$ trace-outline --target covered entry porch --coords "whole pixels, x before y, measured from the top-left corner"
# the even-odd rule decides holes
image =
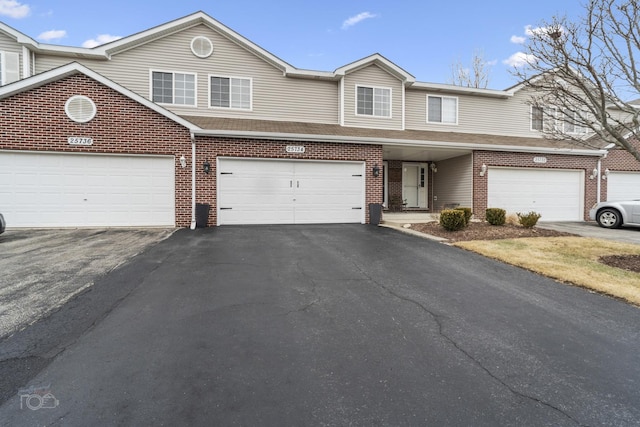
[[[385,212],[416,212],[435,213],[447,208],[459,206],[473,207],[473,180],[472,171],[473,159],[471,150],[430,148],[409,146],[383,145],[383,204]]]

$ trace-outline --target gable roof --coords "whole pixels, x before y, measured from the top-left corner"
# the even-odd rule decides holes
[[[341,77],[345,75],[367,67],[371,65],[376,65],[383,69],[400,80],[406,85],[410,85],[416,82],[415,77],[383,56],[378,53],[374,54],[351,63],[339,68],[334,71],[334,75]]]
[[[0,100],[28,90],[40,87],[52,82],[77,74],[83,74],[88,77],[145,106],[192,131],[199,130],[198,126],[190,122],[128,89],[76,62],[73,62],[46,72],[0,87]]]

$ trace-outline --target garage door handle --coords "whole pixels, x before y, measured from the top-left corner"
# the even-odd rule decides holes
[[[362,177],[362,174],[354,174],[351,176],[356,177]]]
[[[224,175],[230,175],[234,173],[230,172],[222,172],[219,174]]]
[[[352,210],[356,210],[356,209],[360,210],[363,208],[361,207],[352,207]]]
[[[220,207],[220,210],[230,210],[233,208],[229,207]]]

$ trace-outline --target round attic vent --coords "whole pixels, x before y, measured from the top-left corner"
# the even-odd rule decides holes
[[[80,95],[75,95],[68,99],[65,105],[65,111],[68,117],[72,120],[79,123],[87,123],[95,117],[97,110],[93,101],[88,97]]]
[[[202,36],[196,36],[191,42],[191,49],[194,55],[201,58],[206,58],[210,56],[213,52],[213,45],[210,39],[206,37]]]

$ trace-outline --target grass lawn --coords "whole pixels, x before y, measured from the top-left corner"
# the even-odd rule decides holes
[[[536,237],[500,240],[465,241],[454,243],[454,245],[507,263],[521,267],[557,280],[587,288],[605,294],[623,299],[640,307],[640,274],[605,265],[597,261],[599,257],[610,255],[640,255],[640,245],[627,244],[605,240],[580,237],[560,237],[540,238]]]

